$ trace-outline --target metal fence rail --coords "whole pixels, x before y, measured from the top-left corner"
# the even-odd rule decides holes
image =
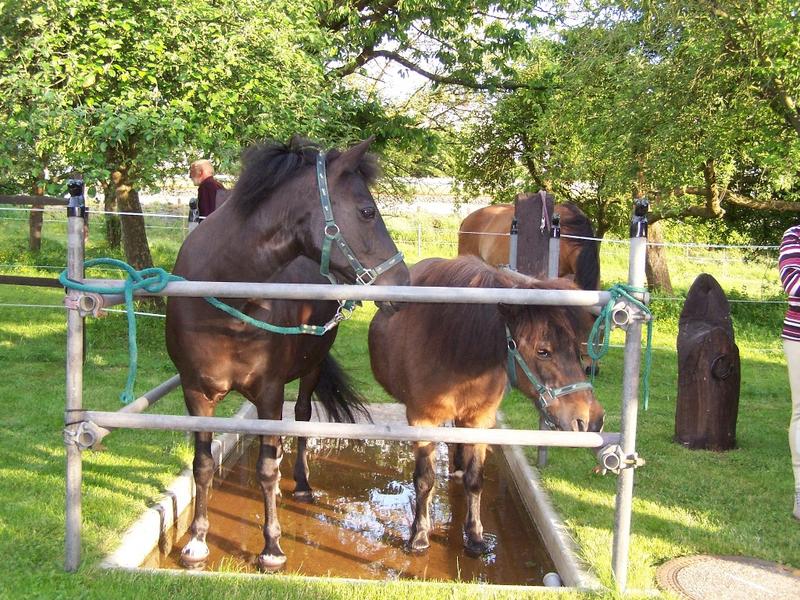
[[[635,446],[642,322],[648,317],[632,306],[619,306],[629,316],[623,321],[626,330],[625,359],[622,398],[622,425],[620,434],[605,433],[437,428],[378,425],[315,423],[136,414],[178,384],[175,377],[153,390],[150,398],[140,398],[135,407],[115,412],[90,411],[82,408],[84,315],[91,313],[93,308],[120,302],[117,280],[84,279],[84,224],[82,207],[68,207],[68,277],[74,281],[107,285],[110,293],[89,294],[70,289],[67,293],[67,377],[64,439],[66,447],[66,542],[65,570],[76,571],[80,562],[81,518],[81,451],[114,428],[130,428],[332,437],[510,445],[565,446],[616,450],[606,455],[620,472],[615,513],[612,566],[618,589],[626,588],[634,469],[637,465]],[[402,302],[438,302],[572,305],[594,307],[606,304],[610,298],[609,292],[558,290],[540,290],[276,284],[204,282],[173,282],[156,295],[280,298],[285,299],[367,300]],[[643,287],[647,228],[645,215],[639,214],[632,223],[629,262],[629,285]],[[640,300],[647,302],[647,293],[640,293]]]

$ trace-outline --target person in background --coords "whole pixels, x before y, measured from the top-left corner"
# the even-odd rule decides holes
[[[198,209],[201,219],[209,216],[216,209],[216,196],[217,190],[225,188],[214,177],[214,171],[213,166],[209,160],[204,159],[191,162],[189,175],[194,184],[198,186]]]
[[[781,282],[788,297],[788,307],[781,336],[788,368],[792,405],[792,409],[789,430],[789,439],[795,487],[793,516],[800,521],[800,223],[785,231],[780,247],[779,256],[779,266]]]

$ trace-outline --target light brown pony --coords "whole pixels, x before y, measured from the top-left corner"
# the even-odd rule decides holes
[[[460,427],[493,427],[497,410],[509,383],[508,357],[510,345],[514,343],[539,385],[528,379],[517,362],[512,370],[521,392],[534,400],[551,427],[576,431],[601,431],[604,413],[585,377],[578,354],[592,324],[588,311],[577,307],[480,304],[433,304],[409,303],[393,315],[380,309],[370,325],[369,346],[373,374],[387,392],[405,405],[408,424],[419,426],[438,426],[450,420]],[[573,283],[563,279],[542,281],[491,266],[472,256],[453,259],[427,259],[411,268],[412,285],[496,288],[577,289]],[[472,555],[484,550],[480,510],[485,445],[457,445],[453,471],[462,473],[467,498],[466,547]],[[429,505],[434,482],[434,445],[422,442],[415,445],[416,468],[414,475],[416,507],[410,542],[411,550],[425,550],[429,545]]]
[[[357,276],[355,262],[377,278],[377,284],[404,285],[410,281],[404,262],[392,263],[399,256],[367,186],[376,174],[376,163],[366,153],[371,139],[342,152],[333,151],[325,155],[311,143],[295,138],[288,144],[270,143],[258,146],[245,153],[243,171],[229,199],[191,232],[180,249],[173,272],[189,280],[260,282],[276,280],[295,282],[326,281],[319,273],[322,260],[339,279],[353,283]],[[256,406],[259,419],[281,420],[285,383],[301,377],[298,419],[311,414],[307,399],[330,363],[325,360],[335,334],[319,337],[307,335],[281,335],[265,331],[226,313],[202,298],[171,297],[167,303],[166,340],[168,352],[180,375],[187,410],[194,416],[213,416],[216,407],[232,390],[240,393]],[[256,474],[264,496],[264,547],[257,561],[262,569],[276,569],[287,561],[280,545],[281,531],[277,516],[278,480],[282,448],[280,436],[262,436]],[[211,452],[211,433],[196,432],[193,468],[196,490],[194,518],[190,527],[191,538],[182,551],[182,562],[188,566],[202,564],[208,554],[206,539],[209,527],[207,500],[215,468]],[[283,302],[252,298],[224,299],[228,305],[250,317],[280,325],[323,324],[336,309],[325,302]],[[339,233],[347,243],[347,255],[336,242],[327,260],[324,239]],[[342,418],[352,418],[352,409],[342,405],[336,412]],[[302,493],[303,466],[299,465],[296,474]],[[302,255],[310,260],[287,267]]]
[[[579,239],[564,236],[594,237],[594,232],[590,222],[584,213],[573,203],[562,203],[555,206],[555,212],[560,218],[562,235],[559,246],[559,277],[573,276],[579,287],[592,290],[599,289],[600,274],[598,241]],[[514,204],[497,204],[481,208],[469,214],[462,222],[459,229],[458,255],[476,255],[492,266],[509,264],[509,234],[515,211]]]

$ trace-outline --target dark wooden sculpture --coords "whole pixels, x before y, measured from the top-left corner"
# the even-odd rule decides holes
[[[730,305],[718,282],[709,274],[700,274],[691,286],[680,317],[677,341],[678,365],[678,387],[675,423],[675,441],[691,449],[728,450],[735,447],[740,385],[740,361],[730,314]]]
[[[541,279],[547,278],[549,247],[549,232],[551,220],[554,213],[554,196],[541,191],[537,193],[518,194],[515,200],[515,215],[519,224],[517,271]]]

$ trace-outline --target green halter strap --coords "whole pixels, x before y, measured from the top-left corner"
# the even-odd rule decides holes
[[[540,382],[528,366],[519,351],[508,326],[505,325],[508,352],[508,364],[507,368],[509,380],[513,387],[517,387],[517,383],[515,363],[518,365],[538,394],[538,398],[534,402],[541,415],[544,422],[549,429],[557,429],[557,425],[553,421],[547,410],[548,406],[559,397],[581,390],[590,390],[594,387],[589,381],[577,382],[556,388],[552,388]]]
[[[357,282],[362,285],[370,285],[383,273],[403,261],[403,253],[399,252],[389,259],[371,269],[367,269],[360,263],[342,235],[340,229],[334,219],[326,173],[326,157],[324,152],[320,151],[317,156],[316,169],[320,200],[325,220],[324,235],[320,263],[320,273],[327,278],[334,284],[339,283],[330,271],[330,256],[333,242],[336,243],[355,272]]]

